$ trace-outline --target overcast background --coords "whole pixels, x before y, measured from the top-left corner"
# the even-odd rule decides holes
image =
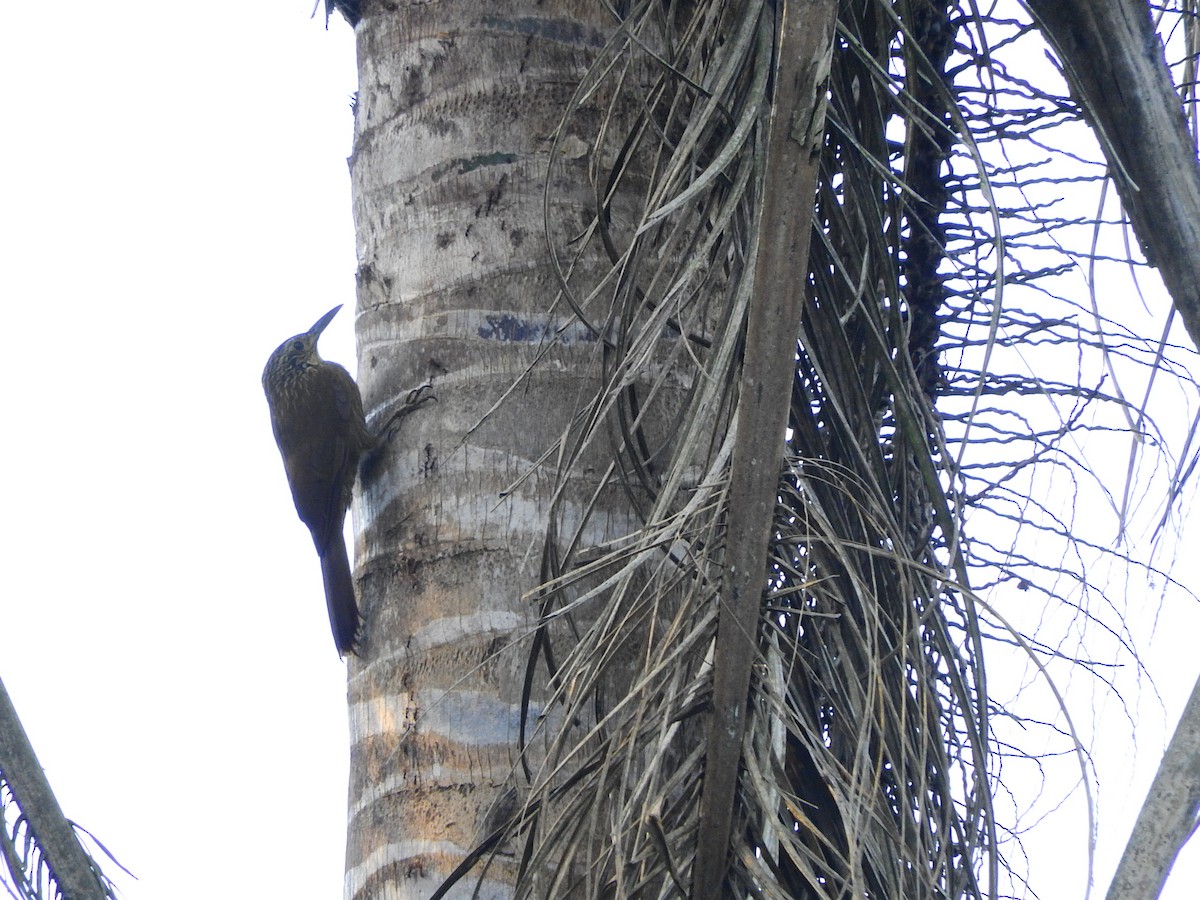
[[[3,303],[3,504],[0,672],[66,813],[96,834],[140,880],[116,878],[126,898],[341,897],[348,760],[344,669],[333,648],[312,541],[292,508],[260,385],[262,366],[273,348],[339,302],[348,306],[327,331],[321,350],[353,367],[354,243],[347,167],[356,79],[352,30],[341,20],[310,19],[311,0],[218,4],[143,2],[7,4],[0,32],[0,297]]]
[[[0,31],[0,256],[3,518],[0,528],[0,672],[66,813],[96,834],[140,880],[107,868],[129,900],[226,897],[335,898],[342,893],[347,764],[344,669],[332,646],[315,555],[291,504],[258,382],[268,352],[337,303],[348,304],[321,341],[323,354],[353,367],[354,245],[348,174],[355,72],[353,34],[343,20],[309,19],[310,0],[271,0],[231,5],[66,0],[55,4],[8,4]],[[1127,791],[1120,762],[1101,799],[1101,890],[1161,752],[1164,725],[1172,725],[1196,675],[1194,601],[1170,594],[1157,632],[1182,639],[1151,654],[1163,701],[1147,690],[1138,700],[1140,774]],[[1043,896],[1080,897],[1085,825],[1079,820],[1024,837],[1058,865],[1061,882],[1042,882]],[[1198,878],[1178,872],[1168,896],[1192,899]]]

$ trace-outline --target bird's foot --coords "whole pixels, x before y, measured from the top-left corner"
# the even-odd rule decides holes
[[[404,400],[403,408],[411,407],[416,408],[430,401],[437,402],[436,397],[432,393],[432,382],[427,382],[410,391]]]
[[[389,418],[380,434],[383,441],[390,441],[396,434],[404,418],[428,402],[437,402],[436,398],[432,393],[432,383],[425,383],[410,391],[400,406]]]
[[[373,430],[374,437],[373,446],[366,451],[360,461],[359,475],[365,479],[371,479],[386,447],[398,432],[403,420],[426,403],[431,401],[436,402],[436,398],[432,394],[432,383],[426,383],[409,392],[399,406],[387,419],[384,425],[377,430]]]

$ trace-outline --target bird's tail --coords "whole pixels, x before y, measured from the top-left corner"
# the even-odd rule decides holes
[[[340,656],[357,652],[362,622],[355,596],[352,574],[343,537],[336,535],[320,558],[329,617],[336,646]]]

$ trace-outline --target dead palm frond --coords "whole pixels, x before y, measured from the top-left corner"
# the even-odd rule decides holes
[[[1089,472],[1072,444],[1096,407],[1117,409],[1153,437],[1153,420],[1087,378],[1080,358],[1092,351],[1168,369],[1177,365],[1133,331],[1055,303],[1036,309],[1004,302],[1004,289],[1049,292],[1080,256],[1059,237],[1095,223],[1062,215],[1034,198],[1042,164],[1005,156],[1005,137],[1071,123],[1071,103],[1033,88],[1005,66],[1004,50],[1031,33],[1023,22],[981,18],[971,7],[908,1],[841,5],[827,83],[828,108],[816,197],[796,193],[794,215],[814,224],[806,278],[793,285],[801,329],[785,363],[794,368],[786,446],[757,615],[739,623],[754,650],[725,890],[728,896],[947,898],[997,896],[1006,865],[1000,845],[993,715],[984,667],[984,639],[1003,630],[1027,654],[1039,653],[970,589],[1020,566],[966,533],[965,519],[982,511],[1085,545],[1028,491],[1014,512],[1014,488],[1030,470]],[[529,660],[522,764],[528,783],[496,838],[520,836],[522,896],[671,897],[693,890],[709,735],[718,628],[740,495],[731,490],[752,290],[767,169],[764,147],[778,36],[772,6],[752,0],[646,1],[615,10],[614,30],[557,132],[546,200],[548,245],[559,275],[559,311],[593,341],[594,393],[581,398],[573,424],[543,461],[558,484],[543,557],[539,627]],[[1011,349],[1041,345],[1077,361],[1058,376],[1016,374]],[[584,172],[595,194],[592,210],[560,205],[553,186]],[[616,491],[625,495],[636,525],[615,537],[596,511]],[[1058,421],[1033,423],[1010,396],[1048,400]],[[1026,448],[1014,458],[991,452],[1010,443]]]
[[[83,832],[112,860],[111,854],[86,830],[66,819],[52,791],[2,682],[0,682],[0,856],[5,864],[0,883],[9,895],[25,900],[68,896],[82,900],[107,900],[116,896],[114,888],[80,838],[79,832]]]
[[[587,512],[560,499],[560,516],[541,594],[552,690],[545,707],[554,718],[529,792],[541,810],[528,830],[528,891],[531,895],[658,896],[684,889],[691,877],[705,749],[704,704],[709,695],[716,619],[727,551],[728,478],[763,159],[763,113],[772,65],[773,23],[758,4],[646,5],[630,11],[559,135],[577,135],[577,111],[603,94],[614,99],[590,149],[599,212],[561,265],[563,300],[595,330],[602,387],[563,445],[566,470],[603,448],[612,460],[602,484],[625,489],[645,524],[618,549],[585,559]],[[835,890],[978,893],[978,853],[992,844],[984,764],[986,723],[974,672],[977,647],[963,649],[941,609],[958,542],[956,519],[941,494],[941,447],[927,397],[930,347],[915,344],[896,265],[898,240],[929,241],[928,199],[903,190],[887,128],[903,112],[891,95],[898,22],[844,23],[829,82],[831,102],[808,288],[797,282],[792,302],[805,305],[788,442],[798,456],[783,472],[772,542],[771,602],[743,626],[758,648],[735,831],[732,882],[748,892],[773,883],[780,897]],[[909,114],[943,157],[952,133],[911,97]],[[602,246],[613,267],[589,281],[582,271],[591,246]],[[914,50],[908,65],[927,72],[929,61]],[[635,78],[643,103],[628,104]],[[901,230],[903,217],[924,223]],[[799,217],[810,201],[795,197]]]

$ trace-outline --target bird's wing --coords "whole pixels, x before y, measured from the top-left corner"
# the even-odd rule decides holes
[[[345,500],[344,474],[348,463],[348,455],[344,440],[326,437],[319,447],[285,456],[284,463],[297,512],[301,520],[309,527],[318,553],[323,555],[333,537],[340,541],[346,509]]]
[[[335,398],[314,396],[298,413],[299,427],[292,428],[281,446],[284,465],[298,515],[310,529],[318,553],[323,555],[333,539],[341,540],[343,523],[348,506],[357,462],[343,415]]]

